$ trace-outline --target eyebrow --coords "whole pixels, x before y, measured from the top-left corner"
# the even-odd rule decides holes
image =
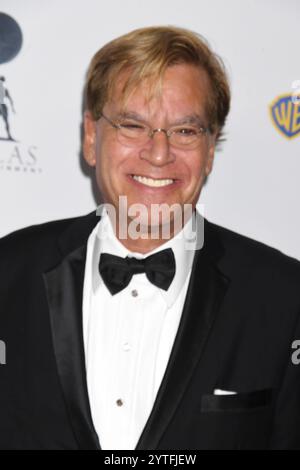
[[[176,120],[172,123],[170,127],[176,126],[179,125],[188,124],[195,125],[201,127],[205,127],[203,123],[203,118],[199,115],[196,113],[192,113],[194,114],[187,115],[180,118]],[[140,122],[146,123],[147,121],[142,116],[135,112],[131,111],[125,111],[120,113],[115,117],[119,120],[120,119],[131,119]]]
[[[175,121],[173,125],[190,124],[197,125],[200,127],[204,127],[203,122],[203,118],[199,115],[195,113],[194,114],[188,115],[185,116]]]

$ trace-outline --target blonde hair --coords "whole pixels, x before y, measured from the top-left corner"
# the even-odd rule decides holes
[[[86,85],[86,106],[95,120],[100,118],[105,103],[112,98],[116,83],[122,72],[129,72],[123,91],[124,98],[145,79],[150,79],[156,91],[160,88],[165,70],[172,65],[185,63],[194,65],[206,71],[210,84],[206,108],[210,131],[217,132],[218,141],[230,107],[230,89],[224,64],[218,55],[213,52],[204,38],[198,34],[186,29],[170,26],[150,27],[138,29],[115,39],[103,46],[93,57],[88,70]]]

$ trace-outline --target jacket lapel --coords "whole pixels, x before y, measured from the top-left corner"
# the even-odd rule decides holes
[[[74,224],[62,237],[59,242],[60,250],[63,255],[62,261],[54,268],[44,273],[44,280],[49,308],[54,349],[58,371],[69,416],[80,449],[100,449],[99,441],[92,422],[87,387],[84,350],[82,326],[82,300],[87,238],[99,218],[91,215],[87,218]]]
[[[228,286],[229,281],[218,269],[216,265],[217,258],[222,254],[222,246],[211,229],[209,223],[205,220],[205,230],[204,247],[195,253],[190,282],[178,331],[174,343],[169,361],[159,390],[152,411],[137,445],[136,450],[149,450],[157,448],[159,442],[183,396],[191,378],[194,370],[201,357],[210,332]]]

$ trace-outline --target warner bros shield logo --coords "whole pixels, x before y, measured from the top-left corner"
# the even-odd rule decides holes
[[[299,100],[293,100],[293,94],[288,94],[277,97],[270,105],[271,118],[274,125],[277,130],[287,138],[291,139],[300,135],[300,104]]]

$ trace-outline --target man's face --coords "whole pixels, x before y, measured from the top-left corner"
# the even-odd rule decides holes
[[[165,133],[159,131],[144,145],[128,146],[119,142],[116,130],[103,117],[94,123],[88,111],[85,115],[85,131],[84,154],[89,165],[96,167],[96,179],[104,201],[119,208],[119,196],[127,196],[127,206],[138,203],[146,206],[149,211],[151,204],[180,204],[181,208],[190,203],[194,209],[205,178],[211,172],[214,154],[215,138],[209,134],[200,136],[199,145],[196,149],[175,148],[171,145]],[[124,112],[135,116],[135,120],[154,129],[161,128],[168,129],[175,125],[193,122],[197,125],[208,126],[205,110],[206,101],[209,90],[209,82],[206,73],[193,65],[181,64],[167,68],[162,85],[162,95],[147,101],[145,92],[147,84],[143,84],[130,95],[124,110],[121,98],[122,88],[127,77],[121,76],[116,87],[113,100],[105,104],[103,114],[114,122]],[[162,186],[152,186],[153,182],[145,180],[139,181],[133,178],[134,175],[153,179],[166,180]]]

